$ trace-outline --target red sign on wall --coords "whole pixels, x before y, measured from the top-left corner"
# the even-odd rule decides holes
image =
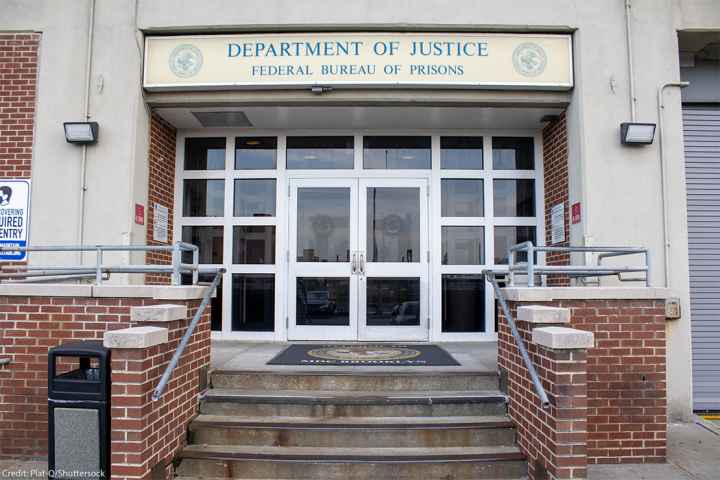
[[[144,205],[140,204],[135,204],[135,223],[139,225],[144,225],[145,213],[145,209]]]
[[[572,224],[577,224],[581,222],[581,204],[578,202],[571,205],[571,220]]]

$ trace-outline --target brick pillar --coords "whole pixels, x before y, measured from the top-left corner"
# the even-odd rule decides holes
[[[148,207],[146,239],[148,245],[167,245],[173,243],[173,212],[175,201],[174,197],[175,181],[176,129],[154,112],[150,122],[150,145],[148,159],[149,170],[148,187]],[[168,243],[163,243],[153,240],[154,216],[156,203],[168,208]],[[147,252],[146,257],[147,264],[170,264],[172,259],[171,252]],[[147,284],[168,284],[170,280],[169,274],[145,274]]]
[[[569,202],[568,157],[566,118],[565,111],[557,119],[547,124],[542,131],[543,139],[543,167],[544,171],[545,219],[545,237],[546,245],[559,246],[569,246]],[[564,219],[566,240],[555,244],[551,243],[551,211],[552,207],[559,204],[564,204]],[[566,253],[547,253],[546,258],[547,265],[570,265],[570,255]],[[561,275],[548,275],[548,285],[569,285],[569,277]]]
[[[528,457],[530,478],[535,480],[574,479],[585,479],[587,470],[587,356],[586,349],[592,342],[592,334],[568,328],[547,325],[561,324],[569,322],[569,311],[565,309],[549,308],[522,307],[519,313],[514,305],[511,309],[517,321],[517,326],[532,362],[540,378],[550,403],[549,408],[543,409],[527,369],[504,316],[500,319],[498,337],[498,367],[507,373],[507,392],[509,399],[509,415],[517,426],[519,447]]]

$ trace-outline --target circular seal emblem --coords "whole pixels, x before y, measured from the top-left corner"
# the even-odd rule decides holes
[[[390,236],[396,236],[402,231],[403,227],[403,219],[399,215],[391,214],[383,218],[382,227],[383,231]]]
[[[513,53],[513,63],[515,70],[523,76],[532,77],[540,75],[545,70],[547,63],[547,56],[545,50],[540,46],[534,43],[523,43],[516,47]]]
[[[169,66],[172,72],[177,76],[183,78],[191,77],[197,74],[202,66],[203,62],[203,57],[201,51],[195,46],[188,44],[181,44],[173,49],[169,58]]]
[[[325,347],[309,350],[308,355],[312,357],[327,360],[351,361],[358,362],[386,361],[407,360],[420,356],[421,352],[414,349],[394,346],[392,347],[387,347],[379,345],[364,345],[350,346],[344,345],[342,346]]]

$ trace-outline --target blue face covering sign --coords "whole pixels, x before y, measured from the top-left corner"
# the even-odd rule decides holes
[[[3,249],[0,253],[0,261],[21,261],[26,260],[28,254],[24,251],[17,251],[7,250],[8,247],[27,247],[30,215],[30,180],[24,179],[11,180],[5,179],[0,179],[0,245]]]

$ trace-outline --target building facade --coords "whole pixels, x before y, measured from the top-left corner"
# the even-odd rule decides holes
[[[495,341],[497,332],[494,297],[480,274],[485,268],[506,269],[508,247],[527,240],[539,245],[642,246],[650,249],[651,285],[668,288],[679,301],[681,316],[666,323],[668,391],[671,418],[687,418],[693,409],[692,364],[695,368],[695,409],[719,409],[717,277],[706,271],[719,259],[708,245],[718,238],[707,208],[717,204],[719,68],[720,4],[713,0],[457,2],[256,2],[139,0],[70,2],[10,0],[0,10],[0,177],[31,180],[30,244],[166,244],[180,240],[200,245],[201,264],[228,268],[214,303],[213,337],[258,340]],[[81,147],[64,141],[63,122],[92,121],[100,125],[97,143]],[[620,142],[620,124],[627,122],[655,124],[654,142],[644,147]],[[30,265],[88,263],[88,258],[31,253]],[[538,263],[582,265],[593,260],[582,255],[547,254]],[[167,262],[160,252],[145,259],[117,253],[115,263]],[[691,82],[682,93],[678,82]]]

